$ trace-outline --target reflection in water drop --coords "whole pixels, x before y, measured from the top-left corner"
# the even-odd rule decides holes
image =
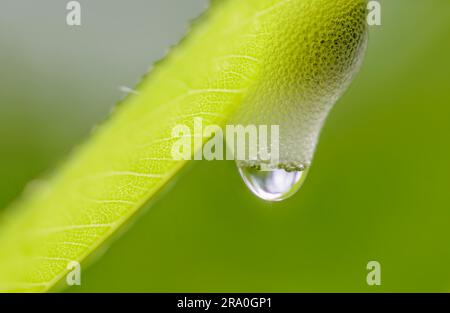
[[[268,171],[264,171],[254,167],[238,167],[242,178],[249,189],[260,198],[267,201],[281,201],[286,199],[295,194],[301,187],[307,175],[308,170],[306,169],[299,171],[287,171],[283,169],[277,169]]]

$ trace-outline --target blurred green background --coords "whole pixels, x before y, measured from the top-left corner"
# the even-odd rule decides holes
[[[254,197],[245,187],[232,162],[193,162],[148,211],[94,263],[82,271],[82,286],[70,288],[69,292],[186,292],[213,291],[245,292],[354,291],[450,291],[450,2],[446,0],[382,0],[382,26],[371,28],[369,49],[363,68],[350,89],[333,110],[323,131],[314,162],[305,185],[296,196],[282,203],[268,204]],[[93,126],[106,117],[110,109],[122,96],[118,86],[133,86],[146,71],[150,64],[164,55],[165,51],[185,33],[188,21],[199,14],[206,6],[206,0],[98,0],[82,1],[82,27],[68,27],[65,23],[65,1],[1,0],[0,17],[0,143],[0,207],[4,207],[16,197],[30,180],[52,170],[71,149],[85,139]],[[372,260],[380,261],[382,268],[382,286],[371,287],[366,284],[366,264]]]

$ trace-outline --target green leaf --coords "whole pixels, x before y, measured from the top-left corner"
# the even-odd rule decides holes
[[[348,84],[360,63],[365,41],[365,0],[223,0],[214,2],[210,9],[189,34],[141,83],[84,145],[77,149],[59,170],[50,179],[33,182],[23,196],[0,217],[0,291],[47,291],[64,282],[68,264],[72,261],[80,262],[99,253],[101,247],[139,211],[150,203],[164,186],[175,177],[187,161],[176,161],[171,158],[172,145],[177,139],[172,136],[172,129],[180,124],[192,127],[194,117],[202,117],[205,124],[223,125],[234,116],[246,116],[245,121],[265,121],[259,111],[273,103],[278,113],[284,116],[302,114],[291,109],[315,106],[307,112],[322,114],[321,124],[329,109]],[[305,96],[316,101],[305,102]],[[287,123],[299,121],[294,118]],[[261,99],[269,99],[262,104]],[[303,134],[297,140],[302,141]]]

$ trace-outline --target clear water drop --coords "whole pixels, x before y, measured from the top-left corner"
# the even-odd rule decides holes
[[[273,202],[285,200],[295,194],[301,187],[307,175],[308,170],[306,169],[294,171],[287,171],[283,169],[268,170],[270,171],[261,170],[255,167],[243,166],[238,166],[240,174],[247,186],[255,195],[264,200]]]

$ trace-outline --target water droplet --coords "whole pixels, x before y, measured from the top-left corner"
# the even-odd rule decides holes
[[[240,174],[248,188],[257,196],[263,200],[275,202],[284,200],[295,194],[301,187],[307,175],[308,169],[293,171],[287,171],[284,169],[279,169],[264,171],[266,170],[261,170],[256,167],[242,166],[238,166]]]

